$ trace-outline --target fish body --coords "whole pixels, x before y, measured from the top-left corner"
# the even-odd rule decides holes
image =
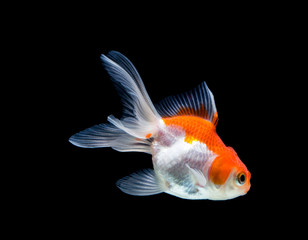
[[[234,198],[246,194],[250,188],[250,173],[240,159],[234,149],[225,145],[216,132],[216,128],[218,121],[218,115],[213,95],[204,81],[198,87],[188,92],[175,96],[167,97],[154,107],[146,91],[138,72],[127,58],[118,52],[112,51],[106,56],[102,54],[102,63],[110,75],[122,99],[124,110],[122,118],[118,119],[112,115],[108,117],[109,124],[102,124],[94,126],[72,136],[69,141],[80,147],[110,147],[119,151],[137,151],[152,154],[153,169],[146,169],[122,178],[117,182],[117,186],[124,192],[132,195],[143,196],[157,194],[163,192],[185,199],[200,199],[223,200]]]

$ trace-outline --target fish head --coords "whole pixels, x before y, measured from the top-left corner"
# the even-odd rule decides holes
[[[217,196],[212,197],[218,199],[216,200],[220,200],[231,199],[240,196],[245,195],[249,190],[251,186],[250,182],[251,174],[245,165],[240,159],[236,153],[233,149],[229,147],[227,152],[220,155],[216,157],[211,166],[209,172],[209,179],[214,186],[215,184],[217,191]]]

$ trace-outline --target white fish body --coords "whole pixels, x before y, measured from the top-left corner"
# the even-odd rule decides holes
[[[152,148],[153,150],[153,161],[154,169],[161,183],[165,187],[165,192],[178,197],[190,199],[206,199],[210,198],[209,185],[206,174],[210,166],[216,155],[211,151],[207,149],[206,145],[199,142],[195,142],[191,144],[185,142],[185,133],[176,127],[167,127],[162,123],[160,129],[161,133],[159,138],[153,142]]]

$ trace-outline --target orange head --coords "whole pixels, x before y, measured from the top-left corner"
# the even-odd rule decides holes
[[[239,158],[235,151],[230,146],[225,151],[217,156],[213,162],[209,170],[209,179],[218,189],[223,190],[226,199],[233,198],[242,195],[246,194],[250,188],[250,181],[251,175],[244,164]]]

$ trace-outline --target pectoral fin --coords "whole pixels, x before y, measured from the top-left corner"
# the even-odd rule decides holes
[[[192,178],[195,182],[195,185],[202,187],[205,187],[207,181],[204,175],[201,170],[197,169],[195,169],[191,168],[187,163],[186,165],[189,171],[189,173]]]

